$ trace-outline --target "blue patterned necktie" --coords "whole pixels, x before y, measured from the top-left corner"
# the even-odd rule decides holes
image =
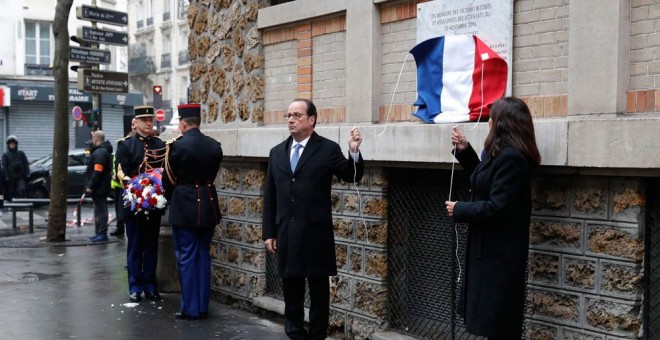
[[[296,144],[294,147],[293,156],[292,154],[291,161],[291,168],[292,172],[294,172],[298,163],[300,157],[299,152],[299,151],[302,147],[302,144]]]

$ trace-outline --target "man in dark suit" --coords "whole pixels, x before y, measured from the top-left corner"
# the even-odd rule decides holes
[[[180,312],[175,315],[179,319],[191,320],[204,319],[208,316],[211,277],[211,268],[210,247],[215,226],[219,223],[221,217],[214,180],[219,170],[223,155],[220,143],[200,132],[200,104],[188,104],[178,106],[179,126],[182,136],[170,143],[163,180],[166,197],[170,203],[169,220],[173,227],[173,238],[181,287]]]
[[[331,203],[331,186],[334,175],[347,182],[359,181],[363,176],[364,164],[358,148],[362,140],[359,130],[353,127],[348,142],[350,151],[348,160],[344,157],[339,145],[335,142],[320,136],[314,132],[317,115],[316,107],[310,100],[296,99],[290,105],[285,116],[291,136],[270,151],[264,194],[263,215],[263,238],[268,251],[278,255],[278,271],[283,280],[285,307],[285,332],[291,339],[325,339],[328,330],[329,306],[329,277],[337,274]],[[311,302],[309,331],[304,330],[304,313],[305,279],[309,284]]]
[[[163,300],[157,290],[156,279],[156,272],[161,215],[157,212],[153,211],[148,214],[136,214],[127,206],[124,211],[124,221],[128,240],[127,251],[127,259],[129,290],[129,298],[131,302],[140,302],[143,291],[146,298],[153,301]],[[126,137],[118,142],[116,154],[117,177],[123,180],[124,185],[132,178],[143,172],[162,167],[165,148],[165,143],[157,137],[153,136],[154,108],[149,106],[134,107],[134,116],[136,120],[136,134]]]

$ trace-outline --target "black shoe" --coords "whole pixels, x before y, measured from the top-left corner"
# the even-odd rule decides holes
[[[145,292],[145,297],[150,300],[155,301],[161,301],[163,300],[160,294],[156,291],[152,292]]]
[[[208,319],[208,312],[201,312],[199,316],[199,319],[202,320]]]
[[[135,292],[131,293],[129,293],[129,298],[130,302],[139,302],[141,301],[141,297],[139,293]]]
[[[176,312],[178,313],[175,313],[175,318],[179,320],[200,320],[200,317],[189,316],[189,315],[180,312]]]
[[[123,236],[124,234],[124,230],[115,230],[115,231],[110,233],[111,236]]]

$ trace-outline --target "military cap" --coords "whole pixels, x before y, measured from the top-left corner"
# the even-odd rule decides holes
[[[201,116],[201,105],[199,104],[183,104],[178,106],[178,112],[180,119],[187,118],[200,118]]]
[[[135,106],[133,112],[134,110],[134,118],[154,117],[155,116],[154,109],[152,106]]]

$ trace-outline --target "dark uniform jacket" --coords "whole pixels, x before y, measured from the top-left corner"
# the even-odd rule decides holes
[[[130,179],[147,170],[143,163],[146,149],[151,150],[162,156],[165,150],[165,144],[160,138],[150,136],[146,137],[136,134],[118,141],[115,158],[117,169],[117,176],[125,182]],[[149,157],[147,161],[151,167],[156,168],[163,167],[163,157]],[[130,207],[125,207],[126,211],[130,214]]]
[[[470,145],[469,148],[455,155],[470,177],[472,192],[471,202],[457,202],[454,208],[454,218],[456,222],[469,222],[469,229],[466,256],[466,271],[459,310],[464,317],[467,330],[474,335],[503,338],[520,338],[524,311],[525,275],[528,256],[530,220],[531,212],[531,164],[521,152],[512,147],[506,147],[495,157],[486,156],[481,163]]]
[[[92,190],[92,196],[107,196],[110,192],[110,185],[112,174],[112,145],[107,141],[104,142],[92,148],[90,157],[87,165],[85,181],[85,187]]]
[[[219,209],[217,192],[214,183],[223,155],[220,143],[204,134],[197,128],[193,128],[173,142],[169,144],[169,154],[168,158],[169,166],[164,167],[166,171],[163,176],[163,184],[166,197],[170,205],[169,212],[169,223],[175,226],[192,227],[214,227],[220,222],[221,214]],[[171,176],[175,183],[170,182]]]
[[[331,187],[334,175],[347,182],[359,181],[363,176],[364,166],[361,155],[355,164],[351,157],[347,160],[342,153],[339,145],[335,142],[320,136],[314,132],[303,150],[294,173],[290,167],[290,154],[293,138],[290,137],[280,144],[271,149],[264,192],[263,217],[263,239],[277,238],[278,268],[279,274],[284,277],[315,277],[336,275],[336,260],[331,205]]]

